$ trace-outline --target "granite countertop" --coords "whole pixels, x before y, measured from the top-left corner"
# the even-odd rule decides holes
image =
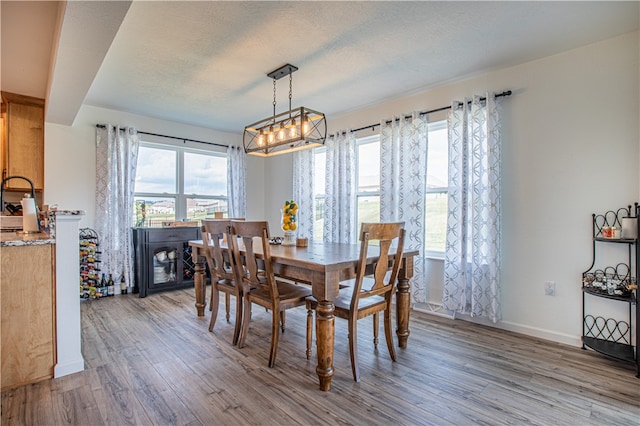
[[[55,244],[55,238],[52,238],[50,234],[46,232],[41,232],[28,234],[24,234],[16,232],[0,232],[0,247],[19,246],[39,245],[48,244]]]
[[[24,246],[35,245],[52,244],[56,244],[55,235],[55,219],[59,217],[61,221],[63,216],[81,216],[86,213],[82,210],[53,210],[49,212],[50,221],[49,225],[44,232],[25,234],[18,232],[0,232],[0,247],[15,246]]]

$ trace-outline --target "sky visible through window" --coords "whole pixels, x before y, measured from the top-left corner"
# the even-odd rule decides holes
[[[440,124],[437,129],[429,130],[429,138],[428,142],[429,146],[427,162],[427,188],[448,188],[448,144],[447,129],[440,123],[436,124]]]
[[[185,173],[184,194],[193,194],[217,196],[226,196],[227,190],[226,158],[194,153],[185,152],[184,157],[185,169],[189,173]]]
[[[139,149],[136,174],[135,192],[150,193],[177,193],[176,166],[176,161],[177,155],[175,151],[145,147],[141,146]]]
[[[146,147],[140,147],[137,166],[135,192],[142,193],[172,194],[177,193],[176,164],[177,154],[174,150],[169,150]],[[189,152],[184,152],[184,167],[187,172],[184,177],[184,193],[215,196],[226,196],[227,189],[226,158]]]

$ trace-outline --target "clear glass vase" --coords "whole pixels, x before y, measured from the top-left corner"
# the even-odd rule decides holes
[[[296,202],[292,201],[286,201],[285,204],[281,210],[281,227],[284,233],[284,237],[281,245],[288,245],[292,246],[296,245],[297,216],[298,207]]]

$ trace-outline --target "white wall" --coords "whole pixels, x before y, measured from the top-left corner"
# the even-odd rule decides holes
[[[280,211],[286,200],[291,200],[293,197],[293,183],[292,179],[293,171],[293,154],[283,154],[265,160],[265,182],[268,182],[266,191],[265,210],[264,214],[270,225],[270,234],[276,236],[282,236],[284,233],[280,227],[281,215]]]
[[[329,132],[368,125],[401,113],[437,108],[476,93],[511,89],[515,94],[504,100],[503,149],[503,212],[504,216],[503,301],[503,321],[496,326],[567,343],[578,344],[581,324],[580,275],[591,263],[590,214],[618,208],[640,199],[639,76],[640,34],[635,32],[547,58],[454,83],[339,117],[328,117]],[[88,213],[79,226],[94,226],[95,124],[106,123],[133,126],[140,130],[226,144],[241,144],[241,135],[220,132],[106,109],[84,106],[72,127],[45,124],[45,203],[58,203],[61,208],[84,209]],[[272,235],[279,235],[280,205],[292,195],[292,154],[265,159],[250,156],[248,162],[248,219],[269,219]],[[441,284],[441,270],[436,263],[432,270],[437,272],[430,298],[437,298]],[[557,296],[544,296],[543,283],[549,280],[557,282]]]
[[[591,264],[591,214],[625,206],[640,199],[639,146],[639,33],[635,32],[543,59],[454,83],[339,117],[328,117],[329,132],[369,125],[402,113],[438,108],[477,93],[512,89],[514,95],[504,99],[503,124],[503,321],[496,326],[567,343],[578,344],[581,331],[581,273]],[[291,190],[282,174],[291,169],[291,155],[266,166],[266,180],[276,182],[266,194],[267,199],[285,200]],[[431,268],[437,272],[430,298],[437,298],[442,281],[440,267]],[[556,281],[557,296],[544,296],[544,281]],[[277,209],[271,205],[268,214],[275,215]]]
[[[242,145],[242,135],[218,131],[117,111],[83,105],[72,127],[46,123],[45,130],[45,204],[56,204],[63,209],[81,209],[87,212],[81,222],[79,227],[94,227],[95,207],[95,124],[110,124],[134,127],[142,131],[217,143],[228,145]],[[264,183],[264,160],[254,157],[249,157],[247,162],[248,188],[247,200],[248,218],[255,219],[264,217],[265,190]],[[184,145],[199,149],[219,150],[220,148],[194,143],[188,143]],[[262,185],[253,185],[252,182],[260,182]],[[163,142],[172,143],[165,138]],[[149,140],[154,138],[145,136]]]

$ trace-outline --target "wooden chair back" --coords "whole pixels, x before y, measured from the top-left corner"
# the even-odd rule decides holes
[[[390,300],[395,287],[402,259],[405,234],[404,222],[397,222],[393,223],[362,223],[360,234],[361,247],[350,310],[353,312],[357,311],[360,300],[373,296],[382,296]],[[373,241],[378,241],[380,253],[378,261],[374,264],[372,273],[367,273],[367,255]],[[372,285],[363,288],[364,277],[372,279]],[[393,245],[397,246],[393,258],[389,254]],[[391,266],[391,274],[387,273]],[[366,281],[371,284],[371,279]]]
[[[229,240],[229,237],[231,224],[230,220],[203,220],[201,230],[203,242],[206,248],[205,255],[211,274],[214,274],[218,281],[224,280],[231,281],[235,279],[234,271],[232,265],[232,259],[231,252],[228,247],[223,248],[221,242]]]
[[[269,227],[267,221],[231,221],[230,233],[231,247],[236,267],[236,282],[240,283],[245,295],[253,288],[263,288],[269,292],[271,300],[277,305],[279,298],[278,288],[272,269],[269,239]],[[244,256],[241,255],[241,248],[244,249]],[[255,250],[260,247],[260,251]]]

